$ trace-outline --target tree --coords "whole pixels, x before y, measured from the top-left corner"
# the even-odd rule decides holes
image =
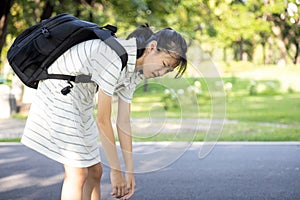
[[[226,1],[217,1],[216,0],[214,4],[210,3],[210,9],[214,12],[216,17],[215,23],[216,34],[216,38],[220,47],[225,49],[229,48],[233,49],[234,55],[234,60],[248,60],[252,61],[255,47],[260,41],[261,35],[269,33],[269,27],[267,22],[263,20],[262,16],[262,12],[258,9],[261,5],[254,1],[249,0],[244,2],[245,1],[238,1],[228,0]]]
[[[280,50],[280,55],[279,62],[285,65],[288,61],[288,58],[290,58],[294,64],[300,64],[300,49],[299,45],[300,41],[299,36],[300,36],[299,23],[299,11],[298,7],[299,1],[293,1],[285,2],[279,1],[270,0],[265,2],[266,6],[267,5],[266,9],[267,19],[270,23],[272,27],[272,31],[277,43],[277,45]],[[291,50],[294,46],[295,50],[296,51],[292,52]],[[290,54],[294,53],[294,56]]]
[[[10,11],[11,5],[12,7],[13,0],[2,0],[0,4],[0,54],[1,56],[2,49],[5,44],[7,32],[8,22],[8,18]],[[0,62],[1,64],[1,59]]]
[[[18,0],[3,0],[0,4],[1,19],[0,28],[0,51],[1,53],[6,41],[10,46],[11,42],[6,40],[6,36],[8,32],[12,40],[14,38],[27,28],[39,22],[56,14],[66,12],[72,14],[85,20],[94,21],[100,24],[106,22],[108,18],[104,12],[104,6],[100,3],[95,0],[90,0],[86,1],[82,0],[34,0],[30,1]],[[0,66],[4,65],[3,64],[0,59]],[[102,17],[94,17],[94,15],[100,16]]]
[[[266,63],[280,60],[285,63],[290,60],[296,63],[300,63],[299,11],[298,6],[299,0],[266,0],[262,1],[252,0],[191,0],[187,1],[175,0],[166,0],[162,1],[158,0],[113,0],[109,1],[105,0],[33,0],[29,1],[19,0],[2,0],[0,10],[1,14],[0,35],[0,52],[5,44],[6,32],[11,40],[16,37],[20,32],[42,20],[63,12],[67,12],[85,20],[92,21],[101,25],[109,23],[119,27],[118,36],[125,37],[129,31],[141,24],[148,23],[152,26],[158,28],[171,27],[179,31],[185,35],[190,46],[194,40],[200,43],[205,51],[212,53],[215,48],[232,49],[236,60],[243,60],[247,59],[251,61],[256,47],[261,45],[263,48],[263,62]],[[268,55],[272,55],[272,59],[268,59]],[[8,41],[8,47],[12,41]]]

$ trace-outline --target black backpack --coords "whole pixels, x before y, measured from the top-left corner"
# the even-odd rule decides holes
[[[70,84],[69,88],[65,90],[66,95],[72,87],[71,81],[76,83],[91,82],[91,76],[87,75],[82,75],[74,76],[59,74],[48,74],[47,70],[52,63],[61,55],[71,47],[81,42],[92,39],[100,39],[113,49],[120,56],[122,63],[122,70],[127,64],[128,56],[125,49],[115,39],[116,27],[109,25],[100,28],[97,24],[81,20],[68,14],[60,14],[52,18],[47,19],[27,29],[18,36],[9,50],[7,56],[9,63],[16,74],[26,86],[37,89],[39,80],[52,79],[58,79],[67,80]],[[63,89],[62,92],[64,94]]]

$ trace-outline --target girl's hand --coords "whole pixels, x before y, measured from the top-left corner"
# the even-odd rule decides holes
[[[128,194],[124,196],[124,200],[128,200],[133,196],[135,187],[136,186],[135,179],[133,173],[126,173],[125,178],[126,176],[126,188],[128,192]]]
[[[128,194],[128,192],[126,188],[126,183],[121,171],[116,170],[112,169],[111,168],[110,176],[112,187],[113,190],[111,194],[114,198],[120,198],[127,194]]]

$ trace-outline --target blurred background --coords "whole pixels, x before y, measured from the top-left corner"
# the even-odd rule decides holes
[[[101,25],[110,24],[115,25],[119,28],[117,36],[122,38],[140,24],[148,23],[155,30],[166,27],[171,27],[184,35],[189,45],[188,59],[189,63],[189,68],[183,79],[175,81],[169,77],[158,80],[150,80],[136,91],[132,111],[132,118],[146,118],[150,114],[154,117],[158,118],[162,116],[169,118],[182,118],[183,104],[186,111],[183,117],[194,118],[210,118],[212,114],[212,91],[208,86],[204,71],[211,67],[216,68],[218,73],[213,74],[220,77],[222,89],[226,96],[226,118],[230,123],[225,124],[220,140],[241,140],[245,141],[258,140],[300,140],[299,120],[300,98],[300,29],[299,10],[300,0],[152,0],[6,0],[0,0],[0,68],[1,118],[11,117],[25,119],[31,102],[34,91],[23,86],[14,75],[7,61],[6,56],[8,49],[16,37],[27,28],[45,19],[60,13],[70,13],[81,19],[91,21]],[[151,140],[170,140],[170,136],[166,132]],[[195,140],[203,140],[205,134],[200,131],[195,135]],[[201,110],[195,113],[195,106]]]

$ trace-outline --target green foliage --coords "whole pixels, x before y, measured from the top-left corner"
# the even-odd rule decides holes
[[[298,56],[298,62],[295,48],[299,42],[300,29],[296,25],[299,21],[299,15],[300,9],[295,10],[300,2],[296,0],[280,1],[282,0],[270,1],[259,1],[253,0],[241,1],[225,0],[227,1],[215,0],[191,0],[187,1],[171,0],[160,1],[140,0],[85,1],[59,0],[47,0],[33,1],[15,0],[11,9],[8,28],[8,35],[11,35],[7,42],[7,46],[11,45],[11,40],[15,38],[20,32],[42,20],[43,17],[49,17],[64,12],[70,13],[83,19],[95,22],[102,25],[107,23],[116,24],[119,28],[119,36],[124,37],[137,26],[141,24],[147,23],[156,28],[171,27],[183,33],[191,44],[195,41],[200,43],[206,51],[212,52],[213,49],[218,47],[223,48],[232,49],[235,54],[235,59],[238,60],[244,59],[241,54],[247,54],[247,59],[251,61],[255,50],[260,44],[264,45],[271,41],[270,38],[274,40],[282,40],[289,51],[288,54],[283,54],[279,48],[272,48],[273,44],[264,47],[274,51],[273,55],[282,54],[269,62],[274,62],[284,55],[286,60],[288,55],[294,63],[300,62],[300,53]],[[277,25],[281,28],[283,38],[279,38],[274,32]]]
[[[162,101],[164,105],[164,109],[167,110],[171,108],[175,108],[175,109],[179,108],[179,104],[177,100],[178,99],[177,94],[173,89],[165,89],[164,94],[161,99],[161,101]]]

